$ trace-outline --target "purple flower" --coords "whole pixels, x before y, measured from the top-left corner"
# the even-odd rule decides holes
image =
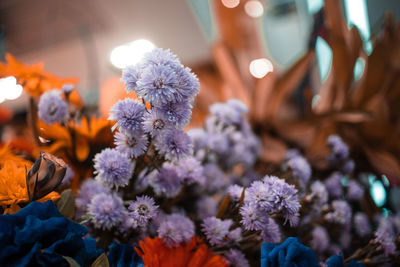
[[[93,197],[99,194],[104,193],[109,194],[110,191],[108,187],[106,187],[100,182],[96,180],[90,178],[88,179],[87,179],[82,183],[80,188],[78,192],[77,198],[75,200],[76,207],[80,210],[84,212],[86,211],[88,205]]]
[[[155,146],[159,153],[165,156],[166,159],[173,161],[178,161],[186,157],[192,153],[192,146],[190,138],[184,131],[175,129],[164,132],[161,136],[160,134],[155,141]]]
[[[186,243],[189,242],[195,233],[195,226],[193,222],[187,217],[183,215],[179,214],[172,214],[165,217],[161,223],[158,229],[158,234],[160,238],[162,238],[164,243],[169,247],[174,247],[179,246],[182,242]]]
[[[128,184],[133,172],[134,166],[127,157],[127,156],[115,149],[106,148],[101,152],[97,154],[94,158],[94,164],[96,179],[100,181],[104,184],[109,187],[117,187],[124,186]]]
[[[138,226],[143,227],[145,227],[149,221],[150,220],[154,218],[157,214],[157,211],[158,207],[155,203],[154,199],[148,196],[143,196],[141,197],[137,197],[135,202],[131,203],[128,208],[130,211],[129,215],[132,218],[136,221]]]
[[[308,162],[305,158],[301,156],[296,156],[298,157],[293,157],[286,162],[287,167],[291,169],[295,178],[299,179],[299,183],[302,188],[306,188],[305,187],[311,177],[311,167]]]
[[[340,198],[343,194],[342,183],[341,185],[342,174],[338,172],[333,172],[328,179],[326,179],[324,183],[327,190],[330,196],[334,198]]]
[[[351,159],[347,159],[343,164],[341,168],[342,172],[345,174],[349,174],[353,172],[355,167],[355,162]]]
[[[165,162],[162,167],[159,173],[151,179],[150,184],[153,188],[155,194],[159,196],[163,195],[169,198],[175,197],[179,193],[181,186],[180,179],[177,172],[177,167],[167,162]]]
[[[164,112],[155,108],[153,108],[150,112],[145,114],[144,117],[143,126],[143,130],[147,133],[148,133],[154,138],[160,134],[164,131],[169,130],[173,127],[171,123],[168,121],[167,117]]]
[[[240,213],[242,217],[241,222],[242,224],[246,230],[262,230],[267,223],[268,225],[269,219],[268,215],[260,210],[256,205],[256,204],[251,203],[247,203],[240,208]]]
[[[285,156],[285,160],[287,160],[287,161],[291,159],[302,155],[301,154],[299,151],[300,150],[294,149],[289,149],[288,151],[287,149]]]
[[[118,225],[122,222],[125,217],[126,210],[125,209],[121,198],[114,194],[101,193],[93,197],[93,198],[88,206],[88,213],[93,216],[91,221],[94,225],[97,228],[110,230],[112,228]]]
[[[223,171],[216,164],[212,163],[208,163],[203,166],[203,173],[205,177],[205,186],[209,192],[214,192],[222,188],[225,184],[225,175]]]
[[[148,144],[148,140],[147,136],[139,132],[120,131],[120,132],[115,133],[115,138],[114,143],[116,146],[116,150],[117,150],[122,153],[127,155],[130,158],[138,157],[144,154],[147,148]]]
[[[66,172],[61,185],[69,185],[73,179],[75,175],[75,173],[71,167],[69,166],[67,166]]]
[[[230,185],[227,190],[228,195],[229,194],[232,201],[239,201],[241,197],[243,191],[243,187],[235,184],[234,185]]]
[[[349,155],[349,149],[348,147],[339,136],[335,135],[330,135],[327,142],[328,144],[331,148],[331,153],[328,157],[328,160],[333,163],[346,159]]]
[[[73,84],[63,84],[62,86],[62,90],[65,94],[69,94],[75,89],[75,85]]]
[[[371,226],[368,218],[365,213],[361,212],[357,212],[354,217],[354,226],[355,230],[360,237],[363,237],[368,236],[371,232]]]
[[[199,128],[196,128],[189,130],[187,133],[191,139],[194,147],[194,150],[198,150],[201,149],[205,147],[207,143],[208,135],[204,130],[204,129]]]
[[[153,109],[163,114],[170,125],[174,125],[177,128],[182,128],[188,124],[190,120],[192,113],[192,107],[188,102],[184,101],[182,102],[169,102],[163,103],[159,105],[156,105]]]
[[[311,233],[312,237],[311,243],[311,247],[314,251],[319,252],[323,252],[328,248],[330,243],[330,239],[327,231],[324,227],[320,226],[318,226],[314,228]]]
[[[351,208],[347,202],[342,200],[334,200],[331,205],[332,209],[332,211],[326,214],[325,217],[329,222],[337,223],[343,225],[347,227],[350,226],[352,214],[352,212]]]
[[[204,219],[208,217],[214,216],[217,212],[217,204],[213,197],[207,196],[203,196],[197,201],[196,205],[197,209],[197,217],[200,219]]]
[[[235,249],[231,249],[226,253],[224,254],[224,258],[228,265],[234,267],[250,267],[250,265],[245,256],[240,250]]]
[[[200,86],[198,78],[192,73],[190,68],[186,67],[186,68],[181,65],[174,65],[173,69],[174,69],[177,76],[178,84],[177,88],[179,96],[183,102],[186,99],[193,99],[199,92],[199,88]]]
[[[203,184],[205,179],[203,175],[203,168],[200,162],[196,159],[192,157],[188,157],[179,161],[177,171],[179,176],[181,180],[181,183],[189,185],[194,183]]]
[[[348,184],[347,195],[346,195],[348,200],[354,201],[358,201],[363,197],[364,193],[364,189],[361,184],[354,180],[350,180]]]
[[[153,105],[160,105],[161,103],[172,102],[177,102],[176,98],[178,82],[176,74],[171,67],[163,65],[149,65],[144,69],[140,79],[137,82],[136,92],[138,96],[143,98],[148,101]]]
[[[47,92],[41,95],[38,106],[38,115],[41,120],[46,124],[51,125],[58,122],[59,123],[64,122],[68,117],[68,106],[66,102],[62,99],[61,95],[61,91],[55,89]]]
[[[324,184],[321,182],[317,180],[311,184],[311,192],[309,195],[310,200],[313,200],[315,204],[315,205],[319,210],[328,200],[328,192]]]
[[[279,226],[273,219],[269,218],[268,219],[263,227],[261,232],[261,236],[264,242],[276,243],[280,243],[281,241],[281,232]]]
[[[205,219],[201,225],[202,227],[202,231],[206,236],[211,245],[215,245],[217,246],[221,245],[225,245],[233,241],[233,242],[240,238],[241,234],[240,228],[235,229],[235,232],[229,230],[232,225],[233,221],[229,219],[225,220],[222,220],[215,217],[210,217]],[[231,232],[233,232],[234,240],[231,236]],[[236,230],[239,229],[239,231]]]
[[[132,66],[127,66],[122,72],[122,76],[120,80],[125,83],[125,85],[127,92],[134,91],[136,90],[138,80],[140,79],[143,69],[143,65],[139,63],[137,64]]]
[[[248,113],[248,108],[246,104],[241,101],[237,99],[230,99],[227,101],[227,105],[228,105],[241,114],[245,114]]]
[[[180,63],[176,55],[174,54],[168,49],[165,50],[161,48],[156,48],[151,51],[145,54],[141,62],[144,65],[159,65],[168,66],[173,67],[171,66],[179,65]]]
[[[211,105],[209,109],[211,114],[215,116],[219,121],[227,125],[234,124],[239,124],[242,118],[241,113],[235,108],[227,104],[223,103],[216,103],[212,105]]]
[[[145,105],[137,100],[126,98],[124,100],[120,100],[115,104],[111,108],[111,113],[109,117],[109,120],[117,121],[113,128],[118,127],[123,130],[134,132],[142,132],[142,125],[143,117],[145,110]]]
[[[393,227],[390,221],[386,219],[382,219],[375,234],[375,240],[374,238],[375,243],[379,244],[378,249],[384,250],[383,251],[383,253],[387,256],[395,254],[396,250],[396,245],[394,241],[395,235],[393,229]]]
[[[229,148],[229,143],[227,137],[227,136],[222,133],[210,133],[207,137],[207,147],[213,151],[214,151],[221,154],[227,152],[227,151]]]

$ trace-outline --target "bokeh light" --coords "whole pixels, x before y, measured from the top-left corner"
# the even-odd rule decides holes
[[[142,39],[123,45],[117,47],[113,49],[110,56],[110,60],[112,64],[116,67],[121,69],[127,67],[127,66],[136,64],[143,56],[146,53],[150,51],[155,48],[154,44],[147,40]]]
[[[262,78],[270,72],[274,71],[273,70],[273,67],[272,62],[265,58],[260,58],[262,59],[256,59],[251,62],[249,68],[252,75],[257,78]]]
[[[240,1],[241,0],[222,0],[222,4],[226,7],[229,8],[233,8],[239,5]]]
[[[246,14],[250,16],[250,17],[257,18],[262,16],[264,12],[264,10],[263,6],[261,2],[256,0],[251,0],[247,2],[246,3],[244,7]]]
[[[17,81],[15,77],[11,76],[8,77],[0,79],[0,103],[6,100],[13,100],[18,98],[22,93],[23,89],[21,85],[17,84]]]

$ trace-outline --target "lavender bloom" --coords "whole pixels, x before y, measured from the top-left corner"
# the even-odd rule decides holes
[[[87,179],[82,183],[77,196],[75,200],[76,207],[80,210],[84,212],[86,211],[87,207],[93,197],[97,195],[103,193],[109,194],[110,192],[109,188],[104,186],[102,183],[96,180],[90,178],[88,179]]]
[[[287,149],[285,156],[285,160],[287,161],[291,159],[302,155],[300,154],[299,150],[295,149],[289,149],[288,151]]]
[[[155,108],[153,108],[150,112],[145,114],[144,117],[143,126],[143,130],[147,133],[148,133],[154,138],[163,132],[163,131],[170,130],[172,127],[171,123],[168,120],[166,116],[162,111]]]
[[[176,55],[174,54],[168,49],[165,50],[161,48],[156,48],[146,54],[145,53],[141,62],[144,65],[159,65],[173,67],[171,66],[179,65],[180,63]]]
[[[322,207],[328,200],[328,192],[325,186],[322,182],[318,181],[316,181],[311,184],[311,192],[309,196],[307,198],[314,201],[318,208],[318,209]]]
[[[345,174],[349,174],[353,172],[355,167],[355,162],[351,159],[347,159],[343,164],[341,168],[342,172]]]
[[[229,194],[232,201],[239,201],[241,197],[243,191],[243,187],[235,184],[234,185],[230,185],[227,190],[228,195]]]
[[[383,253],[387,256],[395,254],[396,250],[396,245],[394,241],[394,237],[395,235],[393,229],[393,227],[389,220],[385,219],[384,219],[379,223],[379,227],[375,233],[375,237],[374,241],[378,244],[379,244],[378,249],[384,250],[383,251]]]
[[[227,101],[227,105],[228,105],[234,109],[241,114],[245,114],[248,113],[248,108],[246,104],[245,104],[241,101],[237,99],[230,99]]]
[[[186,101],[192,99],[199,93],[199,89],[200,85],[197,76],[192,73],[190,68],[186,67],[186,68],[179,64],[180,65],[175,65],[172,67],[174,70],[177,76],[178,83],[177,90],[178,91],[177,98],[181,101]]]
[[[235,229],[235,231],[231,231],[229,230],[233,222],[233,221],[229,219],[225,220],[222,220],[215,217],[209,217],[204,220],[202,224],[202,232],[205,234],[211,245],[217,245],[215,246],[224,245],[230,243],[230,242],[240,240],[241,232],[240,228]],[[233,241],[231,238],[233,232]]]
[[[230,249],[224,256],[224,260],[226,261],[229,266],[236,267],[250,267],[250,265],[245,256],[240,250],[232,249]]]
[[[66,102],[62,99],[61,94],[62,92],[54,89],[47,92],[41,95],[38,106],[38,115],[41,120],[48,125],[51,125],[58,122],[59,123],[64,122],[68,117],[68,106]]]
[[[100,181],[104,184],[109,187],[117,187],[124,186],[128,184],[133,172],[134,166],[126,156],[117,150],[108,148],[106,148],[101,152],[97,154],[94,158],[94,164],[96,179]]]
[[[137,100],[126,98],[124,100],[120,100],[115,104],[111,108],[111,113],[109,117],[109,120],[117,121],[113,128],[113,129],[118,126],[120,129],[132,132],[142,132],[142,125],[143,117],[145,110],[145,105]]]
[[[115,138],[114,143],[116,146],[116,150],[117,150],[122,153],[127,155],[130,158],[138,157],[144,154],[147,148],[148,144],[148,140],[147,136],[139,132],[120,131],[120,132],[115,133]]]
[[[193,222],[187,217],[183,215],[179,214],[172,214],[165,217],[161,223],[158,229],[158,234],[160,238],[162,238],[164,243],[169,247],[174,247],[179,246],[181,242],[188,243],[195,234],[195,226]]]
[[[354,201],[358,201],[363,197],[364,193],[364,189],[361,184],[356,181],[352,180],[348,183],[347,195],[346,195],[348,200]]]
[[[343,225],[347,227],[350,226],[351,220],[352,212],[351,208],[346,201],[340,200],[334,200],[331,205],[332,207],[332,211],[326,214],[325,217],[329,222],[337,223]]]
[[[62,91],[66,94],[68,95],[69,94],[75,89],[75,85],[73,84],[63,84],[62,87]]]
[[[203,196],[197,201],[196,205],[197,209],[197,217],[201,219],[204,219],[208,217],[215,216],[215,215],[217,212],[217,204],[213,197],[207,196]]]
[[[160,152],[160,154],[164,155],[166,159],[173,161],[178,161],[186,157],[192,153],[192,146],[190,138],[183,130],[174,129],[164,133],[161,135],[159,135],[155,141],[155,145],[156,149]]]
[[[114,195],[102,193],[93,197],[93,198],[88,206],[88,213],[93,216],[92,220],[91,220],[95,227],[97,228],[110,230],[112,228],[118,225],[122,222],[125,217],[126,211],[123,205],[122,199],[118,196],[114,194]]]
[[[204,130],[204,129],[199,128],[196,128],[189,130],[187,133],[191,139],[193,144],[194,150],[198,150],[203,148],[205,147],[207,143],[208,135]]]
[[[154,199],[150,197],[146,196],[141,196],[143,197],[137,197],[136,201],[131,203],[128,208],[130,211],[129,215],[132,218],[136,221],[138,226],[143,227],[145,227],[149,221],[150,220],[154,218],[157,214],[157,211],[158,207],[155,203]]]
[[[226,135],[225,135],[221,133],[212,133],[208,135],[207,140],[207,147],[213,151],[214,151],[221,154],[227,152],[227,151],[229,148],[229,143],[227,138]]]
[[[155,194],[159,196],[163,195],[169,198],[175,197],[179,193],[181,186],[180,179],[177,172],[177,167],[167,162],[165,162],[162,167],[159,173],[151,179],[150,184],[153,188]]]
[[[151,65],[146,67],[141,75],[141,78],[137,82],[137,86],[135,91],[139,97],[141,97],[150,102],[154,105],[158,105],[162,103],[171,102],[178,102],[175,95],[178,93],[176,89],[178,85],[178,82],[176,74],[169,66],[159,65]]]
[[[342,176],[339,172],[335,172],[331,174],[331,176],[327,179],[325,181],[325,186],[331,197],[335,198],[339,198],[343,195],[343,191],[341,182]]]
[[[327,249],[328,249],[330,243],[330,239],[328,233],[325,228],[321,226],[316,226],[312,231],[312,233],[311,248],[317,252],[323,252]]]
[[[281,241],[281,233],[280,229],[278,225],[273,219],[269,218],[265,225],[263,227],[261,232],[261,236],[263,240],[263,242],[278,243],[282,242]]]
[[[200,162],[196,159],[192,157],[188,157],[179,161],[177,171],[179,176],[181,180],[181,183],[189,185],[195,183],[204,184],[205,179],[203,175],[203,168]]]
[[[208,163],[203,166],[203,173],[205,177],[205,185],[208,191],[213,192],[218,190],[222,188],[225,184],[225,175],[223,171],[216,164],[212,163]]]
[[[152,109],[156,110],[164,115],[167,120],[169,124],[173,125],[177,128],[182,128],[189,123],[192,113],[192,107],[188,102],[184,101],[182,102],[169,102],[163,103],[159,105],[157,105]]]
[[[348,147],[342,140],[339,136],[335,135],[330,135],[328,138],[328,144],[331,148],[331,153],[328,157],[328,160],[333,163],[346,159],[349,155],[349,151]]]
[[[127,66],[122,72],[122,76],[120,80],[124,82],[127,92],[134,91],[136,90],[138,80],[140,79],[143,69],[143,65],[139,63],[137,64],[132,66]]]
[[[231,106],[224,103],[216,103],[212,105],[211,105],[209,109],[211,114],[215,116],[218,120],[227,125],[234,124],[239,124],[242,118],[241,113]]]
[[[298,157],[293,157],[287,161],[286,166],[292,170],[294,177],[296,177],[299,181],[300,186],[304,189],[308,182],[311,177],[311,167],[308,162],[305,158],[301,156],[296,156]]]
[[[261,212],[259,208],[255,204],[251,203],[247,203],[240,208],[240,213],[242,217],[242,218],[241,222],[245,229],[248,230],[261,230],[263,229],[265,225],[269,223],[269,218],[267,214],[263,212]]]
[[[371,226],[369,221],[368,218],[365,213],[359,212],[357,212],[354,217],[354,227],[356,232],[360,237],[364,237],[369,235],[371,232]]]

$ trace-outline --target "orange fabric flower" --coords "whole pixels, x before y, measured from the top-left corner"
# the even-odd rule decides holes
[[[203,267],[223,267],[228,266],[227,264],[220,255],[214,255],[212,251],[203,243],[201,239],[197,237],[193,237],[189,243],[175,248],[167,248],[161,239],[157,237],[153,239],[147,237],[144,241],[139,241],[140,249],[136,248],[135,249],[142,258],[146,267]]]
[[[35,97],[40,95],[44,92],[54,88],[61,88],[62,85],[67,83],[74,84],[78,83],[76,78],[60,78],[49,73],[43,70],[44,66],[42,62],[29,66],[22,63],[18,61],[10,54],[6,54],[5,58],[6,58],[7,63],[0,63],[0,77],[14,76],[17,79],[18,83],[22,85],[24,89],[31,97]]]

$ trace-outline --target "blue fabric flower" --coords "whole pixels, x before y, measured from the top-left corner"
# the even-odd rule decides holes
[[[298,238],[294,237],[288,237],[284,242],[280,244],[274,243],[270,243],[264,242],[261,248],[261,267],[314,267],[318,267],[319,265],[317,257],[312,249],[301,244]]]
[[[326,261],[326,265],[329,267],[364,267],[364,264],[353,259],[351,260],[350,261],[348,264],[344,265],[343,258],[343,256],[341,255],[333,255]]]
[[[108,259],[110,267],[143,267],[144,265],[142,259],[138,256],[136,252],[131,245],[123,244],[119,244],[115,242],[113,242],[109,247]]]
[[[7,266],[69,266],[65,259],[61,256],[67,256],[72,258],[78,263],[82,265],[90,265],[103,251],[96,248],[96,241],[91,238],[82,239],[87,233],[87,229],[81,225],[73,222],[61,215],[51,200],[44,203],[33,202],[15,214],[0,215],[0,266]]]

